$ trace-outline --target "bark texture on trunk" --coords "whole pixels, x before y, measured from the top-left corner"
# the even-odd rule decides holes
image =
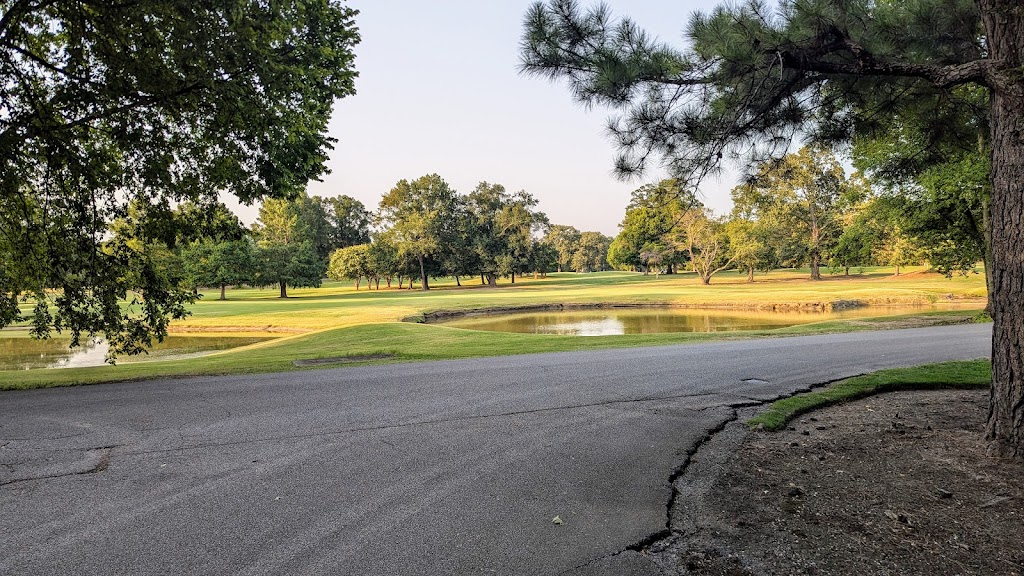
[[[820,254],[816,249],[812,251],[810,265],[810,276],[812,280],[821,280],[820,267]]]
[[[979,0],[991,58],[1002,62],[1000,80],[992,90],[990,99],[992,162],[991,232],[992,288],[990,295],[991,314],[993,318],[992,385],[987,435],[992,453],[1009,457],[1024,458],[1024,186],[1024,78],[1021,71],[1024,64],[1024,9],[1017,0]]]
[[[287,289],[286,284],[285,282],[281,282],[279,283],[280,293],[280,298],[287,298]]]
[[[220,287],[220,300],[226,300],[226,285],[222,284]]]
[[[754,282],[754,267],[752,266],[747,266],[748,270],[747,281],[750,283]]]
[[[421,289],[425,291],[429,290],[429,286],[426,272],[425,271],[424,257],[421,254],[418,259],[421,273]],[[411,282],[410,285],[411,288]]]

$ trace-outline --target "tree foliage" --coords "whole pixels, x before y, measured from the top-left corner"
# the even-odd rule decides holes
[[[400,254],[412,257],[418,263],[422,290],[429,290],[429,277],[435,271],[440,269],[440,251],[458,237],[456,225],[461,207],[461,198],[438,174],[429,174],[412,181],[402,180],[380,200],[379,210],[382,221],[391,228],[393,242]]]
[[[331,1],[288,0],[276,3],[151,1],[129,2],[40,2],[5,0],[0,11],[0,261],[0,327],[22,319],[21,299],[34,302],[33,333],[44,338],[54,330],[70,332],[75,343],[81,333],[105,334],[113,353],[131,353],[166,334],[168,319],[182,317],[190,294],[161,276],[151,255],[120,239],[105,241],[108,224],[125,216],[132,201],[151,206],[143,230],[164,229],[160,237],[146,235],[139,239],[147,245],[177,228],[168,207],[186,201],[208,206],[223,191],[246,201],[293,195],[322,174],[331,139],[325,134],[333,100],[353,93],[352,47],[358,41],[353,10]]]
[[[701,204],[691,193],[683,189],[675,179],[665,179],[656,184],[645,185],[633,192],[611,254],[614,258],[610,260],[613,265],[646,271],[651,266],[665,265],[668,272],[672,272],[675,265],[685,262],[685,251],[676,250],[673,244],[665,241],[665,237],[680,223],[686,211]]]
[[[1019,249],[1024,243],[1024,90],[1024,14],[1018,0],[791,0],[776,2],[753,0],[724,4],[693,17],[686,28],[687,47],[679,51],[651,38],[628,19],[613,21],[604,5],[586,11],[574,0],[553,0],[532,5],[526,16],[521,51],[524,71],[566,81],[577,99],[589,105],[608,104],[621,112],[610,126],[622,150],[616,166],[624,175],[642,171],[654,161],[695,191],[705,176],[721,169],[725,160],[736,159],[755,170],[767,159],[782,157],[797,136],[813,142],[849,142],[856,138],[872,138],[894,127],[909,127],[913,145],[896,158],[911,161],[918,152],[924,169],[940,162],[931,153],[949,143],[986,141],[991,153],[989,220],[990,304],[994,321],[992,402],[987,435],[996,451],[1024,458],[1024,347],[1019,338],[1024,328],[1018,305],[1024,297],[1024,266]]]
[[[365,276],[369,278],[376,271],[370,262],[369,256],[371,248],[370,244],[361,244],[338,249],[332,254],[327,270],[327,276],[334,280],[341,280],[346,279],[354,281],[355,289],[359,289],[361,278]]]

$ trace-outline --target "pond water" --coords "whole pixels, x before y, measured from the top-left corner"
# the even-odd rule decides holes
[[[936,305],[860,308],[834,312],[794,311],[783,312],[765,311],[692,309],[678,308],[622,308],[537,312],[465,317],[443,322],[445,326],[486,331],[584,336],[599,336],[633,334],[691,332],[721,332],[751,330],[765,330],[836,319],[862,318],[959,309],[976,309],[985,306],[977,303],[968,305]]]
[[[0,370],[19,370],[43,368],[65,368],[95,366],[103,365],[108,346],[101,340],[84,340],[80,346],[70,350],[68,339],[62,338],[39,340],[28,337],[26,333],[20,333],[0,331]],[[136,356],[120,356],[117,360],[118,364],[150,361],[188,358],[268,340],[271,336],[208,336],[170,335],[161,343],[154,344],[149,353]]]

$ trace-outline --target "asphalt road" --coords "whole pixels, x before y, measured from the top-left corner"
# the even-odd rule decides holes
[[[168,380],[0,394],[0,574],[320,574],[382,575],[598,573],[604,560],[665,529],[671,477],[701,439],[733,417],[735,407],[788,394],[811,385],[882,368],[989,356],[990,326],[972,325],[908,330],[347,368],[279,374]]]

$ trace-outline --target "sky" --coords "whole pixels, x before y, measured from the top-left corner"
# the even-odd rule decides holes
[[[380,199],[398,181],[436,172],[459,192],[467,194],[481,181],[501,184],[511,191],[525,190],[534,195],[551,222],[615,235],[632,191],[648,181],[657,181],[664,175],[653,170],[640,180],[620,181],[612,172],[616,149],[604,129],[612,110],[597,108],[588,110],[573,100],[566,85],[519,73],[518,45],[529,0],[350,0],[348,4],[361,12],[355,19],[363,40],[356,46],[357,94],[337,101],[329,128],[330,135],[338,140],[327,164],[332,173],[308,186],[310,194],[323,196],[350,195],[374,211]],[[606,0],[616,16],[628,15],[652,35],[680,47],[684,28],[693,10],[712,8],[714,1]],[[720,214],[729,210],[728,192],[733,183],[726,178],[708,183],[702,190],[703,202]],[[255,221],[257,208],[233,205],[245,223]]]

